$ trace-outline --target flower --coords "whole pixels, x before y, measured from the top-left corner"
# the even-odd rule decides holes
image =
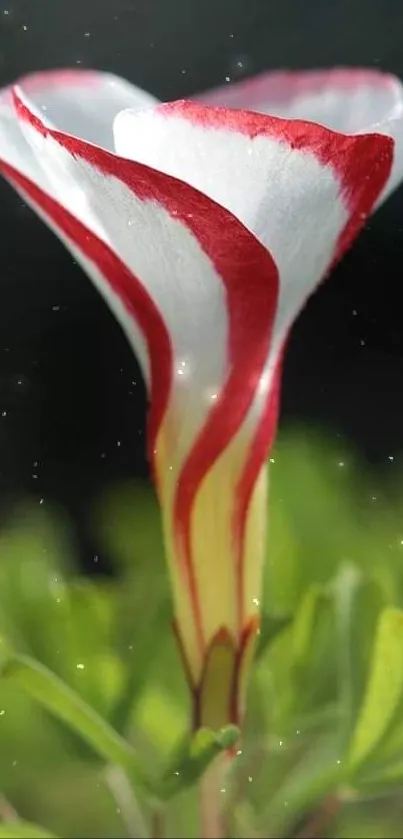
[[[401,129],[402,91],[396,79],[369,71],[333,71],[315,74],[274,74],[206,95],[202,99],[161,104],[114,76],[84,71],[59,71],[26,77],[0,95],[0,168],[5,176],[74,254],[115,314],[142,366],[150,401],[148,436],[149,454],[160,503],[173,593],[175,626],[194,700],[194,725],[216,726],[242,720],[247,679],[259,622],[260,581],[265,550],[267,473],[265,463],[276,429],[283,348],[292,323],[309,294],[355,238],[371,209],[399,182],[402,150],[393,140]],[[339,132],[317,123],[266,115],[266,109],[329,120]]]

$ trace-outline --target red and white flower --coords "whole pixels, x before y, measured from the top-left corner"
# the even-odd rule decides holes
[[[398,80],[374,71],[340,71],[296,74],[270,74],[190,100],[163,104],[112,75],[82,71],[43,73],[26,78],[0,93],[0,169],[9,181],[70,249],[114,312],[141,363],[149,394],[149,454],[160,502],[173,592],[176,629],[194,698],[195,724],[219,725],[242,718],[246,681],[259,620],[260,581],[265,547],[267,474],[265,463],[276,429],[282,351],[290,328],[305,300],[354,239],[371,210],[400,180],[402,169],[402,90]]]

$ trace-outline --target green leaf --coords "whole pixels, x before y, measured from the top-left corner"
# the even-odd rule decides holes
[[[0,822],[0,839],[56,839],[55,835],[46,830],[42,827],[34,824],[16,819],[12,821],[6,821]]]
[[[314,709],[319,710],[322,706],[330,703],[335,695],[336,674],[335,665],[335,621],[329,594],[324,591],[320,585],[313,584],[306,589],[296,612],[292,629],[292,654],[294,694],[298,699],[299,712],[307,714]]]
[[[261,629],[257,646],[256,655],[256,660],[258,660],[265,652],[267,648],[280,632],[290,624],[291,618],[290,616],[278,617],[263,613],[261,620]]]
[[[206,728],[199,729],[191,739],[187,738],[179,750],[173,762],[163,775],[160,791],[161,798],[166,799],[171,797],[196,783],[216,756],[222,752],[231,749],[239,739],[240,733],[238,728],[233,725],[229,725],[216,732]]]
[[[366,685],[379,617],[385,604],[385,598],[378,582],[365,576],[362,571],[350,563],[346,563],[341,568],[332,586],[336,616],[336,627],[339,691],[344,720],[345,740],[349,741],[362,700]]]
[[[403,692],[403,612],[395,608],[387,607],[382,612],[378,622],[369,677],[364,698],[351,742],[349,758],[350,769],[355,770],[368,756],[378,744],[388,728]]]
[[[135,752],[125,740],[77,694],[57,676],[43,665],[27,656],[12,654],[0,666],[0,677],[11,679],[55,717],[62,721],[87,742],[99,756],[107,762],[116,764],[125,769],[132,778],[141,783],[146,783]]]

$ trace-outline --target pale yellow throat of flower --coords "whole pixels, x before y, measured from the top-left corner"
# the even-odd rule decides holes
[[[188,565],[178,546],[173,518],[174,497],[177,473],[174,460],[174,440],[169,432],[169,423],[165,422],[157,441],[155,460],[163,522],[165,544],[173,593],[175,624],[195,705],[195,725],[208,725],[215,728],[230,722],[239,723],[243,714],[247,681],[259,626],[259,607],[262,571],[266,545],[267,499],[267,465],[260,470],[248,507],[242,555],[238,552],[234,534],[234,512],[236,501],[236,488],[242,473],[251,442],[250,436],[242,430],[237,433],[229,445],[201,482],[194,502],[191,519],[191,580]]]

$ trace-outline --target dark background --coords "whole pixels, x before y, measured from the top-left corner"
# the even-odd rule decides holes
[[[139,370],[115,322],[91,284],[63,248],[5,184],[0,183],[0,496],[4,508],[28,493],[44,503],[57,499],[72,512],[84,545],[86,538],[84,522],[87,502],[109,480],[148,473],[144,454],[145,396]],[[164,99],[181,97],[233,78],[276,67],[306,67],[345,64],[382,67],[403,76],[403,0],[306,0],[54,0],[3,0],[0,9],[0,84],[7,84],[21,73],[57,66],[80,65],[112,70]],[[383,466],[403,448],[403,339],[401,293],[403,254],[403,193],[401,189],[377,214],[352,251],[308,305],[293,332],[286,362],[281,421],[308,420],[329,427],[331,435],[350,438],[374,467]]]

